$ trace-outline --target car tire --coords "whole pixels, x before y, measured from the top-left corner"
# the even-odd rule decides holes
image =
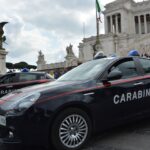
[[[76,108],[69,108],[59,113],[59,114],[54,121],[51,130],[51,138],[52,144],[56,150],[77,150],[81,148],[88,140],[91,134],[91,121],[88,115],[83,110]]]

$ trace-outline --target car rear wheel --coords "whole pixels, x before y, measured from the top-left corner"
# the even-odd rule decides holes
[[[54,147],[58,150],[77,150],[81,148],[87,141],[90,136],[91,132],[91,122],[89,117],[83,110],[76,108],[69,108],[60,113],[55,120],[52,127],[51,134],[52,143]]]

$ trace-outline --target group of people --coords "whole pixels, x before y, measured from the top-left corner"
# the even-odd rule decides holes
[[[50,76],[55,79],[59,78],[61,75],[60,71],[56,71],[58,70],[54,71],[53,70],[49,72]]]
[[[50,76],[54,78],[55,79],[59,78],[61,76],[73,68],[71,67],[69,68],[65,68],[62,70],[57,69],[53,71],[52,69],[49,73],[50,75]]]

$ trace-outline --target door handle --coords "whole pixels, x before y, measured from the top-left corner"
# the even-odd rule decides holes
[[[84,96],[93,95],[95,93],[93,92],[89,93],[85,93]]]
[[[10,85],[8,86],[5,87],[7,88],[12,88],[14,86]]]
[[[144,83],[142,82],[138,82],[133,85],[135,86],[140,85],[144,85]]]

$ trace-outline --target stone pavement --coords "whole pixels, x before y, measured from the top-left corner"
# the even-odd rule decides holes
[[[113,129],[98,136],[92,137],[88,144],[81,150],[150,150],[150,119],[146,119],[148,120],[145,120],[131,124],[125,125],[120,127],[114,128]],[[0,145],[0,150],[45,150],[44,148],[30,147],[23,148],[19,147],[17,147],[14,145],[7,147]]]

